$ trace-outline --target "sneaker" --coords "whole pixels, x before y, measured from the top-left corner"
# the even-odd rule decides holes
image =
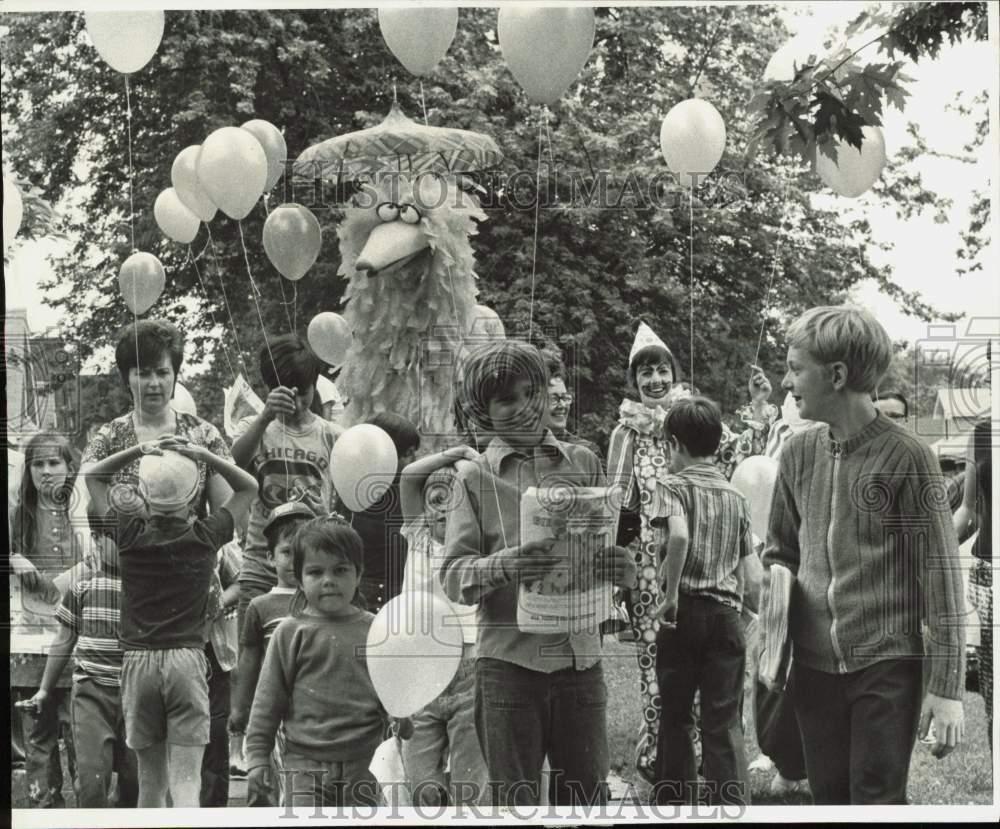
[[[762,753],[749,764],[748,769],[751,771],[762,771],[766,772],[772,770],[774,767],[773,761],[766,755]]]
[[[782,776],[780,772],[777,772],[771,782],[769,788],[770,793],[778,795],[785,795],[797,793],[809,793],[808,780],[791,780]]]

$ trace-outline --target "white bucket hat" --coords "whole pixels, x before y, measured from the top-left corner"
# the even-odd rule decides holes
[[[161,455],[145,455],[139,462],[139,477],[144,489],[145,499],[151,507],[166,510],[173,510],[190,503],[197,491],[199,484],[198,466],[194,461],[176,452],[166,451]]]

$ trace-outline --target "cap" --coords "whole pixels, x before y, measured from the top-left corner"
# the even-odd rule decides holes
[[[167,450],[161,454],[143,455],[139,465],[139,477],[145,489],[145,499],[151,507],[168,510],[176,509],[190,503],[198,490],[199,482],[198,465],[192,460],[176,452]]]
[[[300,501],[294,501],[282,504],[273,509],[268,516],[262,532],[266,534],[271,527],[284,519],[294,516],[300,516],[307,519],[311,519],[317,517],[315,513],[304,503]]]

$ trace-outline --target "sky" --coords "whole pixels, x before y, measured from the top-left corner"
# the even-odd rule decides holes
[[[897,283],[921,293],[924,300],[939,311],[964,314],[956,334],[965,335],[970,317],[988,315],[1000,319],[1000,286],[994,243],[987,261],[993,264],[974,274],[959,275],[956,253],[968,220],[968,209],[976,189],[987,189],[997,161],[995,134],[976,164],[926,157],[914,162],[928,188],[954,201],[945,224],[935,223],[932,213],[905,221],[869,193],[851,201],[833,195],[817,181],[817,200],[840,208],[846,218],[855,212],[867,215],[876,239],[894,244],[890,252],[869,251],[873,264],[889,266]],[[998,62],[997,44],[969,43],[943,47],[939,59],[908,66],[906,72],[914,79],[904,113],[889,107],[883,122],[888,156],[910,140],[905,131],[909,120],[918,123],[928,145],[943,153],[960,154],[972,135],[973,120],[946,109],[963,92],[966,103],[990,84]],[[69,245],[48,241],[23,243],[5,273],[8,307],[26,307],[30,329],[38,332],[58,323],[59,316],[35,286],[52,273],[48,259],[66,254]],[[793,36],[818,39],[828,28],[840,29],[868,4],[855,2],[784,3],[782,12]],[[919,341],[928,337],[929,324],[903,314],[892,299],[879,292],[877,285],[864,283],[856,291],[852,299],[871,308],[895,340]],[[948,330],[938,327],[929,329],[938,334]],[[98,360],[108,360],[108,352],[102,352]],[[875,57],[874,47],[862,54]]]

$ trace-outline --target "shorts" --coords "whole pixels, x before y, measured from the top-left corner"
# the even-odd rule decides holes
[[[124,652],[121,677],[121,691],[126,733],[126,745],[139,752],[159,742],[183,746],[208,745],[210,732],[210,713],[208,683],[208,662],[203,648],[173,648],[157,650],[133,650]]]

